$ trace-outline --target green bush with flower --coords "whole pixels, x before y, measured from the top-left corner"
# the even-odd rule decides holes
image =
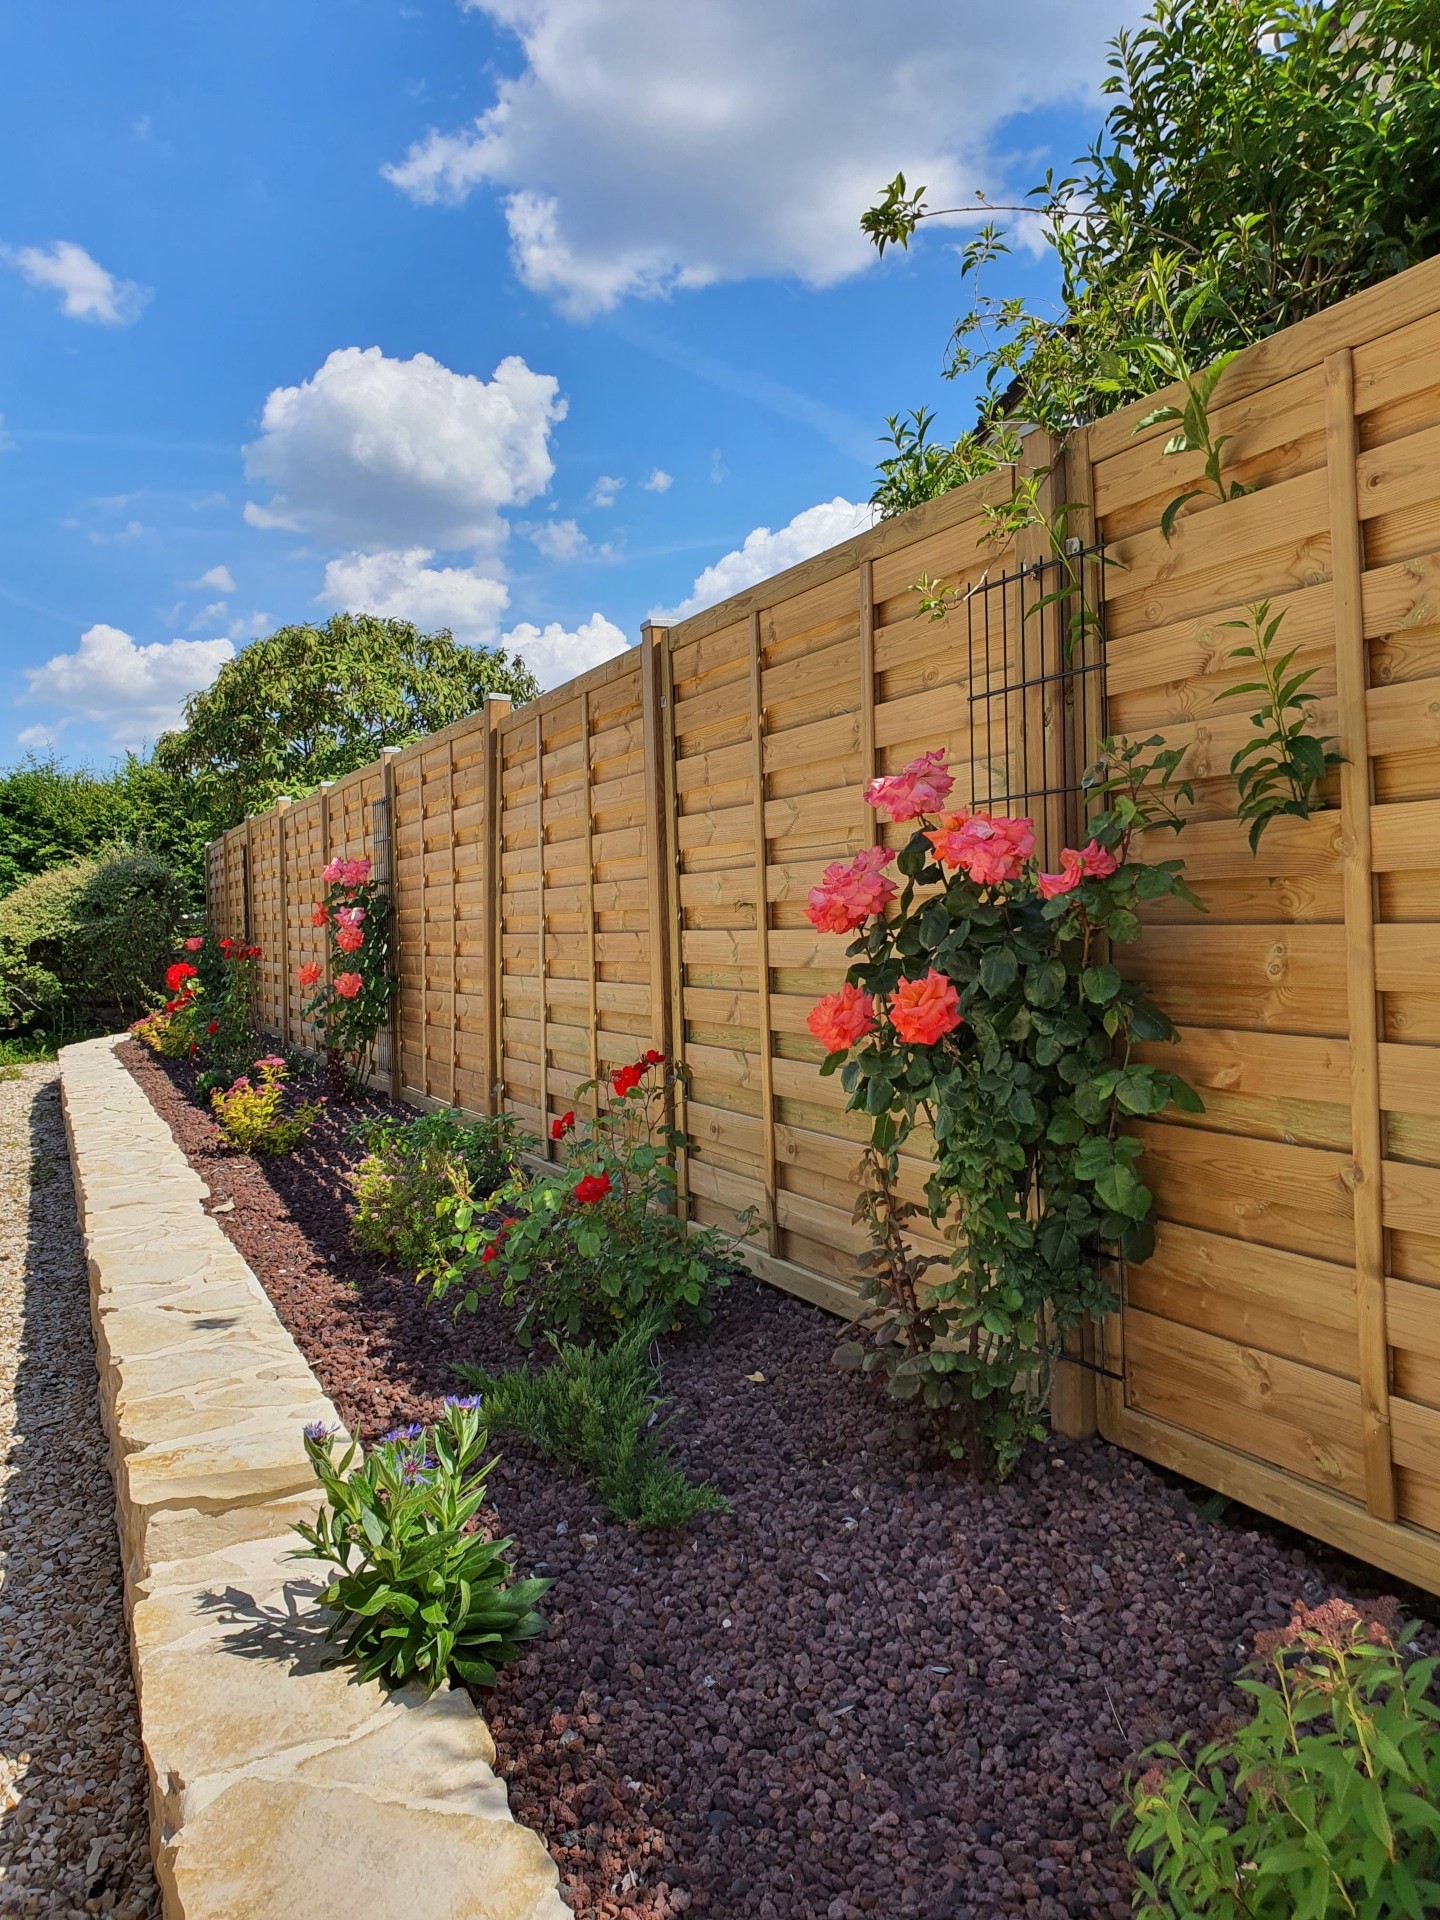
[[[1152,1248],[1151,1197],[1137,1169],[1142,1149],[1125,1124],[1174,1104],[1198,1112],[1199,1099],[1174,1073],[1134,1059],[1135,1042],[1174,1038],[1172,1023],[1109,960],[1110,949],[1139,937],[1141,904],[1171,894],[1192,900],[1175,860],[1143,864],[1129,858],[1137,832],[1182,824],[1177,806],[1190,789],[1172,784],[1180,756],[1155,739],[1107,744],[1087,780],[1096,808],[1085,847],[1064,850],[1057,873],[1039,872],[1032,821],[946,808],[954,782],[939,751],[924,754],[898,774],[871,781],[864,797],[889,822],[915,824],[899,851],[880,845],[827,868],[805,911],[818,930],[853,935],[845,984],[814,1007],[807,1024],[826,1051],[822,1074],[839,1072],[850,1110],[866,1115],[872,1129],[858,1214],[876,1233],[863,1273],[860,1336],[841,1345],[836,1362],[882,1375],[891,1393],[926,1410],[948,1450],[1003,1474],[1037,1427],[1066,1334],[1115,1304],[1101,1272],[1108,1256],[1142,1261]],[[952,1245],[947,1274],[932,1278],[905,1242],[903,1204],[896,1199],[900,1152],[918,1129],[928,1129],[932,1168],[925,1188],[928,1218]]]
[[[1436,1659],[1412,1657],[1413,1625],[1393,1635],[1389,1618],[1365,1619],[1338,1598],[1313,1609],[1297,1604],[1288,1628],[1256,1637],[1255,1672],[1238,1683],[1254,1704],[1251,1718],[1194,1752],[1188,1740],[1160,1743],[1116,1818],[1128,1820],[1127,1850],[1137,1863],[1136,1913],[1150,1920],[1182,1915],[1198,1920],[1421,1920],[1440,1911],[1440,1707],[1435,1698]]]
[[[677,1070],[653,1049],[599,1081],[582,1083],[576,1098],[597,1097],[595,1118],[578,1122],[573,1110],[552,1122],[551,1138],[566,1154],[563,1169],[536,1173],[519,1170],[486,1201],[459,1191],[439,1203],[449,1229],[443,1255],[420,1276],[430,1281],[432,1300],[460,1291],[459,1306],[473,1312],[482,1294],[496,1289],[507,1308],[519,1306],[516,1337],[526,1344],[538,1333],[553,1333],[567,1340],[607,1338],[645,1312],[665,1326],[709,1323],[715,1290],[727,1284],[725,1264],[749,1229],[745,1221],[736,1240],[710,1229],[688,1231],[674,1212],[675,1154],[683,1138],[667,1122]]]
[[[323,1100],[307,1100],[287,1109],[286,1090],[287,1068],[281,1056],[271,1054],[254,1061],[251,1072],[239,1077],[226,1089],[214,1089],[209,1099],[224,1143],[242,1152],[270,1155],[288,1155],[305,1136],[323,1111]]]
[[[306,1544],[294,1557],[319,1559],[337,1569],[319,1601],[335,1615],[326,1637],[340,1642],[340,1658],[355,1660],[361,1681],[379,1677],[432,1691],[452,1672],[472,1686],[491,1686],[501,1665],[516,1658],[545,1627],[534,1605],[552,1583],[544,1578],[516,1579],[506,1558],[511,1541],[489,1539],[477,1521],[494,1461],[483,1459],[488,1440],[476,1397],[447,1399],[440,1421],[431,1427],[409,1426],[385,1435],[360,1462],[358,1444],[351,1441],[337,1460],[335,1430],[319,1421],[304,1428],[305,1449],[326,1500],[315,1521],[294,1527]]]
[[[391,1113],[369,1117],[354,1127],[353,1137],[366,1153],[347,1179],[355,1199],[351,1230],[356,1245],[416,1271],[434,1262],[447,1236],[438,1213],[441,1201],[458,1194],[484,1201],[509,1176],[522,1154],[534,1150],[537,1143],[506,1114],[466,1121],[455,1111],[441,1108],[403,1121]]]
[[[376,1038],[387,1019],[393,994],[391,909],[388,895],[373,879],[370,858],[333,858],[321,872],[327,895],[312,906],[312,925],[326,930],[331,951],[329,974],[318,960],[305,963],[296,971],[300,986],[312,992],[300,1013],[320,1029],[332,1090],[344,1099],[371,1071]]]

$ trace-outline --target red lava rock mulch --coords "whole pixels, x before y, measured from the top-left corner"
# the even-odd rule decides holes
[[[684,1912],[733,1920],[1006,1920],[1128,1915],[1132,1878],[1110,1821],[1127,1763],[1147,1741],[1189,1727],[1206,1730],[1240,1701],[1229,1685],[1257,1630],[1285,1622],[1293,1598],[1373,1594],[1362,1568],[1296,1547],[1274,1528],[1206,1523],[1180,1488],[1138,1460],[1098,1442],[1047,1442],[1000,1488],[920,1465],[896,1437],[893,1408],[829,1365],[837,1323],[818,1310],[748,1279],[731,1286],[708,1335],[669,1343],[664,1362],[677,1450],[693,1474],[714,1478],[734,1508],[675,1534],[634,1535],[608,1519],[594,1498],[508,1439],[491,1487],[521,1569],[551,1574],[550,1634],[483,1699],[516,1815],[546,1838],[574,1912],[588,1920],[654,1920]],[[498,1308],[454,1323],[405,1276],[351,1247],[347,1230],[348,1116],[332,1108],[295,1158],[264,1163],[221,1149],[184,1066],[169,1067],[130,1042],[120,1052],[218,1201],[236,1202],[220,1218],[348,1423],[368,1434],[435,1415],[456,1357],[510,1365],[519,1357]]]

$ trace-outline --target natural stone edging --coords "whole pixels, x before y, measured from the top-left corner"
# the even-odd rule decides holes
[[[463,1692],[390,1692],[323,1665],[316,1595],[324,1581],[291,1557],[293,1520],[313,1517],[319,1498],[299,1437],[303,1421],[337,1417],[252,1272],[199,1203],[209,1194],[115,1051],[116,1037],[61,1050],[64,1109],[87,1253],[102,1410],[114,1478],[132,1656],[151,1794],[151,1839],[167,1920],[301,1920],[325,1912],[349,1912],[373,1920],[565,1920],[555,1867],[536,1835],[512,1820],[487,1727]]]

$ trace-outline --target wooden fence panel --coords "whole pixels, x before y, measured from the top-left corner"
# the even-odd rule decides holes
[[[1141,1048],[1191,1079],[1206,1107],[1139,1126],[1159,1217],[1155,1257],[1120,1276],[1121,1309],[1099,1334],[1094,1394],[1062,1369],[1061,1419],[1077,1429],[1093,1404],[1105,1435],[1440,1592],[1440,260],[1254,347],[1226,368],[1211,413],[1241,498],[1191,502],[1167,542],[1158,528],[1167,501],[1202,478],[1199,456],[1164,454],[1165,429],[1136,429],[1153,399],[1073,433],[1046,491],[1071,503],[1070,529],[1102,542],[1109,731],[1180,745],[1197,797],[1183,837],[1154,851],[1178,855],[1207,912],[1159,902],[1121,963],[1179,1023],[1179,1045]],[[262,978],[261,1016],[307,1041],[287,979],[326,944],[309,917],[333,852],[386,856],[396,907],[399,1055],[390,1083],[412,1100],[511,1112],[544,1143],[584,1082],[656,1045],[686,1066],[681,1204],[690,1219],[728,1227],[749,1206],[765,1224],[750,1261],[764,1277],[842,1312],[853,1306],[855,1174],[865,1131],[820,1065],[804,1016],[843,977],[844,940],[815,934],[803,906],[823,867],[887,835],[860,797],[865,780],[940,746],[958,775],[954,799],[1031,812],[1051,863],[1064,822],[1049,788],[1100,730],[1089,691],[1066,707],[1017,655],[1020,606],[994,583],[1047,556],[1040,526],[997,542],[995,513],[1015,487],[1007,468],[733,597],[513,713],[496,704],[291,807],[237,827],[206,852],[211,922],[284,955]],[[1313,818],[1275,821],[1254,857],[1236,817],[1230,757],[1251,735],[1239,626],[1263,599],[1313,678],[1314,725],[1338,736],[1346,757]],[[921,618],[916,583],[928,575],[958,594],[947,620]],[[918,1197],[928,1166],[921,1136],[902,1163],[903,1191]],[[1045,674],[1064,667],[1058,624],[1038,655]],[[1023,698],[992,698],[1021,669]],[[1032,437],[1026,464],[1054,456]]]

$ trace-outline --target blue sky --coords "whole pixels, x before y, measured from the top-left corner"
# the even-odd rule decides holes
[[[1081,149],[1097,124],[1105,38],[1141,10],[1123,0],[1015,0],[1004,10],[957,0],[907,0],[892,9],[823,0],[250,0],[244,7],[179,0],[14,0],[0,15],[0,764],[48,743],[73,761],[144,743],[256,633],[351,606],[405,614],[481,645],[512,640],[552,685],[632,639],[651,610],[690,608],[845,536],[862,518],[885,414],[927,403],[953,433],[970,419],[970,397],[940,378],[947,333],[960,299],[954,229],[933,229],[910,253],[875,261],[857,235],[860,210],[896,169],[955,199],[979,185],[1002,197]],[[1045,264],[1020,249],[1004,284],[1044,294]]]

